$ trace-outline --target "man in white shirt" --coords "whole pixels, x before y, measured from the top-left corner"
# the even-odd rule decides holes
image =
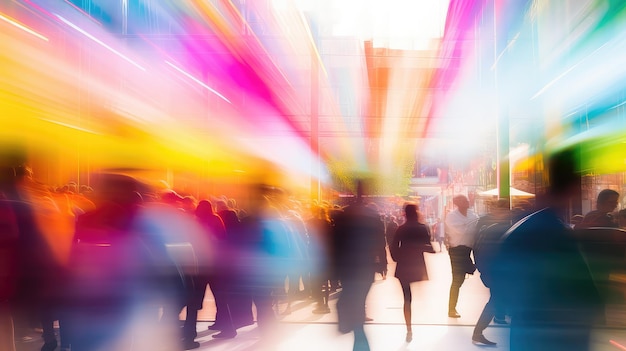
[[[473,274],[475,268],[471,259],[470,254],[475,240],[476,230],[476,226],[479,216],[469,209],[469,201],[467,197],[463,195],[458,195],[453,198],[453,203],[457,208],[448,214],[445,220],[445,235],[451,263],[452,275],[452,283],[450,288],[449,305],[449,310],[448,315],[452,318],[459,318],[460,316],[456,310],[460,287],[464,283],[466,273]]]

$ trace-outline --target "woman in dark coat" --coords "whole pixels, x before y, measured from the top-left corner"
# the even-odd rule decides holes
[[[432,247],[428,230],[424,224],[418,222],[418,217],[417,206],[413,204],[406,204],[405,209],[406,222],[397,228],[390,248],[390,252],[393,260],[397,262],[395,273],[395,277],[399,280],[403,291],[404,299],[404,314],[407,331],[406,342],[412,341],[411,313],[411,307],[412,297],[410,287],[410,283],[418,281],[428,280],[428,276],[423,252],[435,253]]]

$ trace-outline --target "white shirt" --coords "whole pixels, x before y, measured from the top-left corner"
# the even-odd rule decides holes
[[[456,209],[446,216],[445,223],[445,231],[448,238],[448,243],[450,247],[454,247],[462,245],[472,248],[475,242],[476,230],[476,226],[479,216],[471,210],[468,209],[466,217]]]

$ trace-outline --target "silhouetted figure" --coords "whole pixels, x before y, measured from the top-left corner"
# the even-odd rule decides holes
[[[445,223],[439,218],[438,217],[434,223],[433,223],[431,232],[433,237],[433,241],[437,242],[439,246],[439,250],[440,254],[443,251],[445,235]]]
[[[418,222],[418,217],[417,206],[413,204],[407,204],[405,207],[405,214],[406,222],[400,226],[398,228],[389,247],[392,258],[397,262],[395,276],[399,281],[403,292],[404,300],[403,310],[407,332],[406,341],[408,342],[412,341],[411,310],[412,296],[410,287],[410,283],[415,282],[429,280],[424,257],[424,252],[435,253],[430,242],[430,236],[425,224]]]
[[[618,228],[618,223],[611,213],[615,210],[619,203],[619,194],[617,191],[609,189],[604,189],[598,194],[597,199],[596,209],[586,214],[581,223],[577,224],[573,229],[580,229],[594,227],[607,227]]]
[[[207,272],[201,272],[197,292],[200,303],[204,298],[207,282],[214,296],[216,308],[216,320],[221,322],[221,333],[212,335],[215,337],[224,337],[228,338],[236,336],[236,331],[230,313],[230,304],[228,298],[228,285],[227,280],[231,278],[226,274],[229,273],[222,268],[228,265],[229,244],[227,240],[226,229],[222,220],[218,215],[214,213],[212,205],[209,201],[201,200],[196,209],[196,215],[197,219],[205,231],[206,236],[211,239],[215,246],[215,255],[214,259],[216,263],[215,267]],[[190,331],[193,322],[193,331],[195,332],[197,317],[197,310],[190,315],[188,306],[187,319],[192,319],[188,322]]]
[[[13,168],[2,165],[0,168],[0,282],[0,324],[0,350],[15,351],[15,342],[13,318],[11,308],[11,302],[15,299],[18,285],[18,260],[19,256],[18,247],[18,242],[20,235],[20,229],[12,200],[7,200],[4,194],[4,190],[11,186],[15,175]]]
[[[18,147],[15,146],[0,150],[0,196],[2,215],[4,219],[3,228],[0,229],[6,237],[5,247],[7,256],[2,258],[5,262],[5,269],[13,265],[12,270],[3,272],[6,277],[8,301],[2,300],[3,307],[10,308],[17,338],[25,337],[32,328],[34,323],[41,323],[44,318],[56,313],[60,295],[56,287],[61,270],[55,259],[54,254],[37,225],[33,209],[29,203],[22,198],[18,189],[18,185],[26,174],[25,169],[25,153]],[[44,335],[44,350],[51,350],[57,347],[56,337],[47,329]],[[0,285],[6,284],[3,279]]]
[[[237,260],[236,264],[241,276],[240,286],[235,289],[240,293],[246,293],[251,296],[257,312],[257,324],[263,338],[266,342],[274,328],[276,319],[272,305],[274,292],[284,287],[285,278],[288,271],[290,259],[289,236],[289,229],[280,216],[280,212],[269,202],[275,188],[259,185],[252,189],[248,215],[241,222],[241,233],[238,250],[240,254]]]
[[[485,287],[490,288],[490,297],[483,309],[474,329],[472,339],[473,343],[487,345],[496,345],[496,343],[491,341],[484,337],[483,332],[488,326],[493,319],[496,324],[507,324],[506,320],[505,305],[503,299],[503,287],[494,282],[494,275],[498,268],[497,254],[501,238],[507,230],[511,227],[512,223],[511,212],[509,208],[509,201],[506,199],[499,199],[491,205],[490,212],[480,218],[476,226],[477,230],[476,241],[474,245],[473,252],[476,267],[480,273],[480,277]]]
[[[236,211],[228,206],[226,202],[219,199],[216,203],[216,208],[218,216],[222,219],[226,230],[226,249],[229,253],[223,256],[229,258],[224,262],[220,262],[218,269],[223,278],[223,290],[228,296],[230,315],[218,313],[214,324],[208,327],[211,330],[229,330],[231,322],[235,329],[253,324],[254,322],[252,310],[252,298],[249,292],[241,288],[245,285],[242,283],[244,272],[240,267],[240,259],[242,255],[242,248],[246,247],[245,233],[243,233],[241,224]],[[227,320],[229,316],[232,321]]]
[[[384,221],[384,216],[380,213],[380,209],[375,203],[371,202],[367,206],[371,208],[374,211],[379,214],[382,225],[379,229],[381,229],[378,233],[379,238],[376,241],[380,243],[377,248],[377,253],[375,258],[376,266],[376,273],[380,274],[384,281],[387,277],[388,266],[387,255],[387,245]],[[366,321],[368,320],[366,317]]]
[[[328,304],[331,277],[330,268],[330,255],[331,245],[332,225],[325,208],[316,205],[311,208],[313,217],[306,221],[307,231],[310,237],[309,252],[309,256],[312,260],[311,269],[311,294],[317,304],[312,313],[319,314],[331,313]]]
[[[448,316],[452,318],[459,318],[460,316],[456,309],[460,288],[464,282],[466,274],[473,274],[475,267],[470,256],[475,239],[476,229],[476,224],[479,216],[469,209],[469,201],[467,197],[463,195],[458,195],[453,198],[453,203],[457,208],[446,216],[445,221],[445,232],[451,264],[452,276],[452,281],[450,289],[449,300]]]
[[[184,307],[186,311],[186,316],[182,328],[178,328],[180,333],[177,337],[181,340],[183,349],[193,349],[199,347],[199,343],[195,341],[197,335],[196,326],[198,310],[202,308],[203,297],[206,290],[207,277],[214,266],[214,242],[198,220],[192,207],[188,204],[186,209],[180,206],[184,198],[175,196],[168,198],[162,198],[162,202],[157,202],[145,204],[141,213],[140,224],[137,228],[146,239],[151,239],[155,246],[165,246],[167,256],[163,259],[169,261],[173,264],[177,274],[172,277],[170,286],[176,288],[178,284],[182,283],[178,290],[170,288],[169,298],[163,298],[162,313],[160,320],[162,325],[180,325],[179,316]]]
[[[392,215],[387,215],[385,218],[385,236],[387,245],[391,245],[393,241],[393,237],[399,225],[396,216]]]
[[[287,283],[287,306],[285,310],[282,314],[287,315],[291,313],[291,305],[293,301],[300,299],[302,295],[309,298],[310,282],[310,261],[308,249],[309,239],[306,226],[299,213],[294,210],[288,210],[281,216],[288,230],[288,235],[289,259],[286,283]],[[281,296],[284,292],[284,288],[281,288]],[[304,289],[300,290],[301,281]]]
[[[576,153],[569,149],[556,154],[550,159],[548,169],[550,180],[550,186],[546,195],[547,206],[517,222],[504,236],[498,260],[501,270],[498,274],[501,283],[506,289],[507,306],[511,313],[510,347],[511,351],[558,350],[589,350],[591,327],[598,316],[600,306],[600,299],[585,261],[580,253],[572,231],[564,222],[571,195],[581,186],[576,171]]]
[[[365,302],[376,271],[376,259],[381,247],[385,246],[384,237],[379,234],[384,233],[384,225],[379,214],[365,204],[362,197],[363,191],[363,185],[360,180],[357,185],[357,194],[355,203],[348,206],[334,218],[333,248],[334,252],[334,269],[342,285],[342,290],[337,305],[339,331],[343,333],[354,332],[354,345],[353,350],[360,351],[369,350],[369,344],[364,331],[365,313]]]
[[[138,218],[144,216],[141,204],[141,197],[137,191],[138,184],[133,178],[116,174],[107,174],[98,176],[100,181],[96,188],[96,209],[79,216],[76,226],[75,239],[70,258],[70,270],[67,294],[70,304],[67,319],[70,330],[71,346],[72,351],[87,351],[122,348],[132,345],[140,349],[142,343],[149,344],[151,349],[172,347],[166,341],[181,348],[178,314],[184,302],[182,279],[170,258],[163,241],[152,233],[146,220]],[[158,318],[160,305],[169,320],[159,325]],[[150,338],[138,334],[152,332]]]

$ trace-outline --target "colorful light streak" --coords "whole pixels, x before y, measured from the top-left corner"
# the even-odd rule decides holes
[[[610,344],[616,347],[621,350],[626,350],[626,347],[623,345],[614,340],[609,340]]]
[[[187,72],[172,63],[168,61],[164,62],[177,71],[189,78],[198,84],[205,88],[225,101],[230,104],[232,104],[230,100],[229,100],[217,91],[215,90]]]
[[[408,10],[390,28],[381,28],[381,20],[355,13],[387,13],[391,22],[402,5],[416,5],[409,1],[359,3],[326,1],[294,2],[247,2],[245,10],[239,2],[173,1],[151,2],[148,16],[146,3],[117,7],[103,0],[54,2],[24,0],[25,4],[56,22],[37,21],[37,31],[48,34],[55,47],[25,49],[30,43],[3,44],[3,49],[27,59],[13,66],[30,73],[7,84],[17,93],[21,105],[41,98],[37,112],[50,111],[45,120],[111,135],[141,134],[127,131],[136,128],[158,140],[176,143],[192,154],[204,156],[201,143],[233,149],[244,154],[276,161],[281,147],[263,148],[265,137],[279,136],[277,145],[293,145],[301,156],[290,153],[279,163],[305,172],[307,162],[340,163],[347,168],[392,174],[415,158],[415,148],[426,154],[452,153],[460,158],[473,158],[481,151],[476,140],[491,140],[497,118],[505,111],[515,120],[513,135],[527,135],[535,120],[560,126],[538,137],[555,143],[590,142],[613,130],[621,131],[622,97],[612,95],[626,74],[620,59],[624,50],[618,4],[594,1],[565,16],[569,30],[555,30],[559,5],[551,2],[531,7],[529,2],[452,0],[449,4],[442,39],[429,34],[429,45],[416,47],[430,30],[404,27],[401,39],[393,30],[410,15]],[[36,12],[0,16],[2,20],[35,36],[40,33],[22,23]],[[582,133],[567,125],[580,116],[581,107],[591,111],[588,132]],[[417,50],[394,50],[388,46],[400,42],[412,43]],[[96,45],[70,35],[75,30]],[[109,118],[131,126],[127,129],[110,122]],[[90,9],[99,6],[102,22]],[[333,37],[340,28],[347,37]],[[126,62],[139,69],[137,73],[126,67]],[[428,17],[427,10],[419,9],[419,16]],[[311,71],[314,67],[319,73],[314,80]],[[57,22],[72,30],[58,29]],[[529,38],[530,27],[538,30]],[[72,54],[86,47],[81,56]],[[20,105],[21,114],[29,108]]]
[[[93,41],[97,43],[126,61],[130,63],[134,66],[143,71],[146,71],[146,69],[131,59],[111,47],[87,32],[61,16],[57,14],[54,15],[64,23]]]
[[[0,19],[24,31],[40,39],[45,41],[49,41],[49,39],[41,34],[40,34],[26,26],[7,16],[2,14],[0,14]]]

